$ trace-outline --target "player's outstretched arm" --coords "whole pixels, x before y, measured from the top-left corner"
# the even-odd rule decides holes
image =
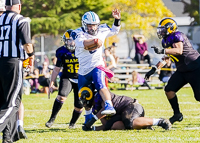
[[[114,9],[112,12],[112,16],[116,19],[121,19],[121,11],[117,9]]]

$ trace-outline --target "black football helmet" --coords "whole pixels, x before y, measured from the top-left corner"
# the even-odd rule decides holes
[[[165,18],[161,20],[157,28],[157,34],[159,39],[165,38],[166,36],[176,31],[177,31],[178,27],[176,21],[171,18]]]
[[[74,52],[75,48],[75,43],[72,37],[70,36],[73,30],[71,29],[70,29],[66,31],[63,35],[62,39],[66,48],[71,52]]]

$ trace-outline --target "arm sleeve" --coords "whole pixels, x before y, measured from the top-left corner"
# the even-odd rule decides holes
[[[62,57],[61,59],[62,56],[59,50],[56,50],[56,55],[57,59],[56,66],[58,67],[62,67]]]
[[[111,29],[106,23],[106,25],[109,29],[110,31],[107,36],[108,37],[118,34],[120,30],[121,26],[116,26],[113,24]]]
[[[19,36],[22,41],[22,45],[29,43],[32,43],[30,37],[30,27],[28,21],[24,18],[20,20],[19,21]]]

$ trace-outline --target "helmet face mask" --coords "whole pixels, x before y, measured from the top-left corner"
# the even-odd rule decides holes
[[[70,52],[74,52],[75,50],[75,43],[71,36],[70,35],[72,31],[70,28],[69,30],[67,30],[64,34],[62,38],[65,46]]]
[[[161,20],[158,27],[157,28],[157,34],[159,39],[164,38],[168,35],[176,31],[177,31],[178,26],[177,25],[176,21],[171,18],[165,18]]]
[[[167,29],[165,27],[161,26],[162,27],[157,27],[157,34],[159,39],[161,39],[167,36]]]
[[[82,26],[86,32],[90,34],[91,35],[97,35],[98,33],[98,27],[100,23],[100,20],[97,14],[91,11],[87,12],[82,16]]]

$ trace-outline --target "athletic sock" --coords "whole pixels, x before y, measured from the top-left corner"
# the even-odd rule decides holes
[[[158,124],[161,119],[157,119],[153,118],[153,124],[154,126],[158,125]]]
[[[80,116],[82,112],[83,111],[78,111],[74,110],[72,116],[72,120],[71,118],[70,124],[73,123],[75,124],[78,119]]]
[[[176,114],[180,113],[180,111],[178,101],[176,94],[175,97],[171,99],[168,99],[170,104],[171,104],[171,106],[174,112],[174,114]]]
[[[57,115],[63,104],[64,103],[60,101],[56,98],[54,102],[54,103],[51,116],[50,119],[55,119]]]
[[[92,113],[92,108],[89,110],[85,110],[85,115],[88,115]]]
[[[110,100],[106,100],[105,102],[105,106],[107,102],[108,103],[112,106],[113,106],[112,101]]]
[[[19,125],[23,127],[23,121],[21,120],[17,120],[17,126],[19,126]]]

